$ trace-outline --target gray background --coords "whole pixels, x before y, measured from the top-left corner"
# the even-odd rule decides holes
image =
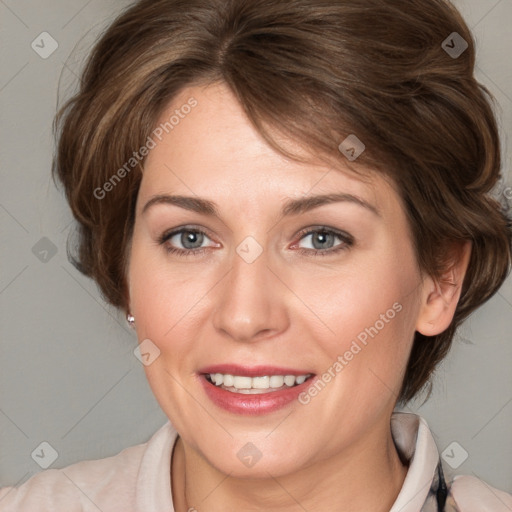
[[[153,396],[145,378],[143,368],[132,352],[136,347],[135,333],[127,327],[124,317],[103,302],[93,282],[78,273],[67,260],[65,247],[72,220],[67,204],[49,177],[53,144],[50,126],[57,107],[57,93],[60,89],[60,102],[71,94],[77,82],[77,73],[97,34],[128,4],[125,0],[56,0],[50,1],[0,0],[2,69],[0,77],[1,127],[1,165],[0,220],[1,228],[0,319],[0,486],[19,484],[42,469],[30,455],[46,440],[59,454],[51,468],[61,468],[79,460],[103,458],[115,454],[127,446],[144,442],[167,420]],[[512,282],[510,278],[498,294],[462,327],[449,356],[437,372],[433,397],[423,406],[420,399],[405,408],[420,413],[429,423],[441,452],[448,448],[445,460],[455,467],[452,474],[473,474],[512,494]],[[512,196],[511,184],[512,139],[512,0],[460,0],[456,2],[477,38],[477,77],[492,91],[499,103],[499,115],[503,133],[505,182],[498,194]],[[45,30],[58,42],[57,50],[44,60],[30,45]]]

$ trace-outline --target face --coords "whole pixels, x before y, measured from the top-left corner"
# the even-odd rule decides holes
[[[161,117],[163,123],[176,111],[187,112],[171,130],[165,131],[148,156],[138,196],[128,275],[131,311],[136,320],[138,340],[160,355],[144,369],[156,399],[182,438],[186,450],[193,450],[212,466],[234,476],[280,476],[367,444],[389,426],[389,418],[395,405],[411,346],[419,309],[421,283],[406,216],[396,191],[382,176],[375,174],[363,180],[345,168],[341,152],[337,167],[290,161],[270,148],[257,133],[228,89],[221,84],[184,89]],[[182,109],[192,96],[198,102],[192,109]],[[332,201],[310,201],[315,196],[331,196]],[[261,457],[253,466],[247,457]]]

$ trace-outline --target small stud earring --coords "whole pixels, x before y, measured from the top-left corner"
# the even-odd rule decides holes
[[[135,326],[135,320],[134,316],[132,316],[129,312],[127,315],[127,320],[131,328],[134,328]]]

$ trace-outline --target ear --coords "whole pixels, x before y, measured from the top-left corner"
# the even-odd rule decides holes
[[[426,336],[434,336],[443,332],[448,328],[453,318],[461,293],[462,286],[469,262],[471,253],[471,241],[454,244],[447,255],[448,264],[445,272],[437,280],[429,276],[424,278],[421,299],[421,305],[416,327],[417,331]]]

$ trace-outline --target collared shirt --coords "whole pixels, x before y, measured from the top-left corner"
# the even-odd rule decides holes
[[[114,456],[97,460],[82,461],[60,469],[48,469],[33,476],[20,486],[0,488],[0,512],[174,512],[170,481],[170,458],[178,435],[169,420],[145,443],[127,448]],[[408,463],[408,471],[401,490],[390,512],[512,512],[512,495],[493,488],[483,481],[471,476],[456,476],[448,486],[444,478],[442,464],[435,442],[427,424],[423,418],[413,413],[394,412],[391,419],[391,430],[394,442],[402,459]]]

